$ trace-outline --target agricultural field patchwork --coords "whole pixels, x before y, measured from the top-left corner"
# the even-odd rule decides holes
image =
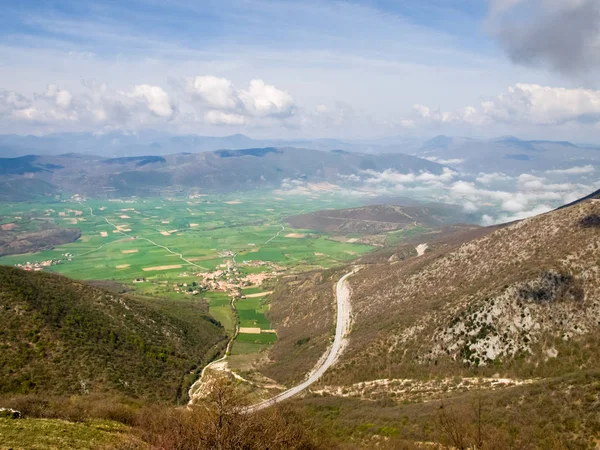
[[[235,253],[238,264],[245,260],[271,262],[292,270],[313,267],[328,267],[353,258],[370,250],[369,246],[330,241],[326,234],[294,229],[282,224],[285,218],[296,213],[323,208],[348,206],[350,201],[330,195],[314,198],[293,197],[281,198],[268,193],[255,193],[251,195],[234,197],[212,196],[189,198],[173,198],[66,201],[54,203],[4,204],[0,206],[0,224],[6,228],[31,231],[50,226],[79,229],[83,235],[78,240],[43,252],[0,257],[0,264],[9,265],[54,261],[43,269],[78,279],[112,280],[128,283],[141,276],[154,282],[177,278],[182,274],[216,270],[223,262],[222,252],[229,251]],[[254,268],[247,272],[260,272]]]
[[[371,250],[371,246],[333,240],[325,233],[311,230],[291,228],[284,220],[291,215],[327,208],[352,207],[354,201],[328,193],[310,196],[279,196],[271,192],[254,193],[231,196],[198,196],[175,198],[139,198],[88,200],[76,197],[59,202],[0,205],[0,224],[3,230],[35,231],[49,229],[78,229],[82,234],[77,240],[38,252],[0,257],[0,265],[18,265],[28,270],[40,270],[57,273],[79,280],[108,280],[120,283],[139,295],[172,299],[194,298],[208,303],[210,314],[233,336],[238,319],[240,332],[232,348],[232,355],[258,353],[271,345],[277,338],[267,318],[268,304],[268,289],[263,286],[269,280],[287,272],[330,267],[355,258]],[[237,318],[232,307],[232,298],[236,300]]]

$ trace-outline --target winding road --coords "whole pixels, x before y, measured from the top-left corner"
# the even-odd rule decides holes
[[[344,339],[350,328],[351,318],[350,289],[346,280],[350,276],[356,272],[356,269],[344,275],[338,282],[336,289],[337,311],[337,316],[335,337],[332,345],[326,358],[319,361],[309,376],[304,382],[281,393],[269,399],[243,409],[245,413],[250,413],[261,410],[290,398],[301,392],[317,381],[336,361],[344,349]]]

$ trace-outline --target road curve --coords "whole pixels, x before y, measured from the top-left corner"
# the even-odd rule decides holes
[[[336,290],[337,310],[337,316],[335,337],[333,343],[325,360],[319,361],[309,376],[304,382],[260,403],[245,408],[244,412],[250,413],[264,409],[292,397],[304,390],[319,379],[336,361],[343,350],[343,344],[344,338],[349,330],[351,321],[350,318],[351,309],[350,298],[350,290],[346,282],[347,278],[356,272],[356,269],[344,275],[338,282]]]

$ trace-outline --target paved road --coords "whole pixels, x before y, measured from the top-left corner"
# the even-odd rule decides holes
[[[338,281],[336,290],[337,306],[337,318],[335,338],[326,359],[318,364],[308,378],[302,383],[279,394],[269,399],[246,408],[244,412],[253,412],[264,409],[284,400],[288,399],[304,390],[319,379],[325,373],[327,369],[333,365],[343,349],[343,343],[344,337],[349,330],[351,309],[350,298],[350,290],[345,280],[351,275],[355,273],[355,269],[345,275]]]

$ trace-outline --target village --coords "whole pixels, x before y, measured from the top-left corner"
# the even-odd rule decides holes
[[[259,261],[243,261],[239,266],[252,267],[264,267],[270,269],[262,272],[243,275],[242,274],[235,260],[235,254],[232,252],[225,252],[220,255],[229,258],[215,270],[210,272],[200,272],[195,275],[199,280],[198,282],[194,281],[190,283],[173,283],[172,287],[175,292],[191,295],[196,295],[204,291],[220,291],[237,298],[245,298],[241,289],[253,286],[259,286],[266,280],[280,276],[283,272],[283,268],[271,262]]]
[[[20,263],[15,264],[14,266],[23,270],[30,271],[41,271],[45,268],[61,264],[65,261],[71,261],[74,255],[67,253],[61,255],[65,258],[63,259],[56,258],[42,261],[39,261]]]

